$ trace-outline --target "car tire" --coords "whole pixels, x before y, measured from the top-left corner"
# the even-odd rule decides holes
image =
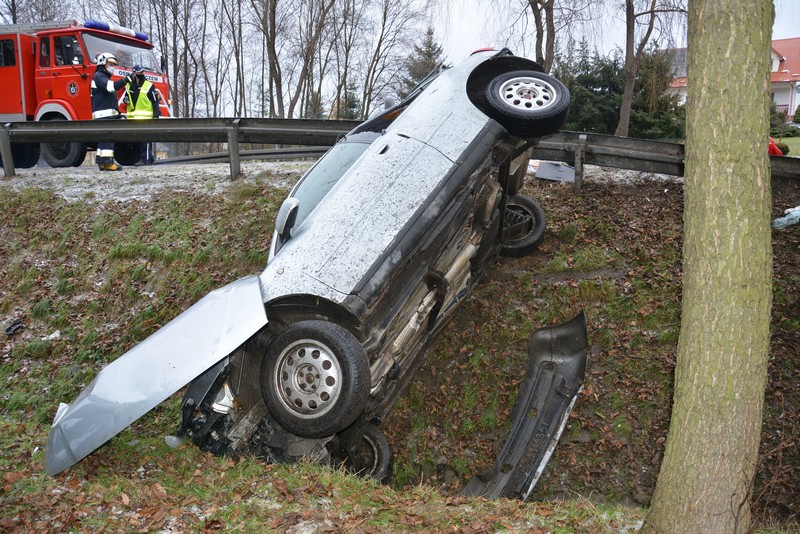
[[[368,360],[359,342],[351,333],[339,325],[324,321],[310,320],[291,324],[278,334],[269,347],[261,366],[260,381],[262,396],[271,415],[288,432],[307,438],[319,438],[333,435],[352,424],[364,409],[369,391],[370,373]]]
[[[347,459],[346,467],[359,476],[372,478],[382,483],[387,481],[391,475],[392,463],[392,454],[391,447],[384,433],[375,424],[368,424],[365,429],[355,457]]]
[[[37,164],[40,157],[40,147],[38,143],[21,143],[12,145],[12,157],[13,163],[16,168],[29,168],[33,167]]]
[[[507,199],[504,215],[504,227],[503,232],[504,240],[501,250],[501,255],[509,257],[522,257],[535,251],[543,236],[546,226],[546,219],[544,211],[535,201],[522,195],[514,195]]]
[[[114,159],[120,164],[126,166],[132,166],[139,162],[141,158],[141,143],[115,143],[114,152]]]
[[[570,97],[567,87],[557,79],[546,74],[534,71],[519,70],[505,73],[494,78],[487,86],[485,96],[492,117],[513,135],[525,138],[536,138],[554,133],[562,127],[566,120],[569,109]]]
[[[87,147],[85,143],[75,142],[69,142],[65,143],[41,143],[41,156],[47,164],[54,168],[72,167],[79,166],[83,163],[87,152]],[[59,116],[47,120],[49,121],[66,121],[64,117]]]

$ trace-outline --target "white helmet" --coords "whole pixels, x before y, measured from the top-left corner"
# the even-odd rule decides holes
[[[114,55],[110,53],[100,53],[96,58],[98,65],[116,65],[117,61]]]

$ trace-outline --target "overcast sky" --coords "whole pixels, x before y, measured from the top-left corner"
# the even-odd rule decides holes
[[[433,21],[436,38],[442,45],[449,62],[454,63],[459,62],[475,50],[484,47],[498,47],[507,46],[517,55],[534,57],[531,44],[520,39],[519,35],[515,35],[507,29],[515,22],[514,10],[499,8],[503,1],[491,0],[461,0],[437,12]],[[775,23],[773,27],[773,39],[800,37],[800,0],[774,0],[776,11]],[[594,28],[587,37],[590,44],[605,52],[613,50],[615,46],[624,47],[624,25],[621,11],[618,15],[607,18],[599,28]],[[507,4],[519,5],[518,1],[508,0]],[[534,30],[530,29],[526,33],[531,36]],[[677,46],[685,46],[684,42]]]

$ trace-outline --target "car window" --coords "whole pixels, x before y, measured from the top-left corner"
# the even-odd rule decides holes
[[[340,142],[325,154],[300,180],[290,196],[298,199],[299,207],[295,227],[299,226],[345,173],[366,150],[373,141],[379,137],[379,133],[371,132],[366,132],[361,134],[353,135]]]

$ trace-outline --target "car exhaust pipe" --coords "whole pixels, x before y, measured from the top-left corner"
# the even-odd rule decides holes
[[[511,413],[513,423],[511,431],[493,466],[488,472],[474,477],[461,491],[462,495],[492,498],[512,498],[526,500],[541,476],[564,429],[570,413],[579,393],[582,389],[588,360],[588,340],[585,316],[583,312],[568,322],[535,330],[528,339],[529,362],[526,377],[520,388],[516,403]]]

